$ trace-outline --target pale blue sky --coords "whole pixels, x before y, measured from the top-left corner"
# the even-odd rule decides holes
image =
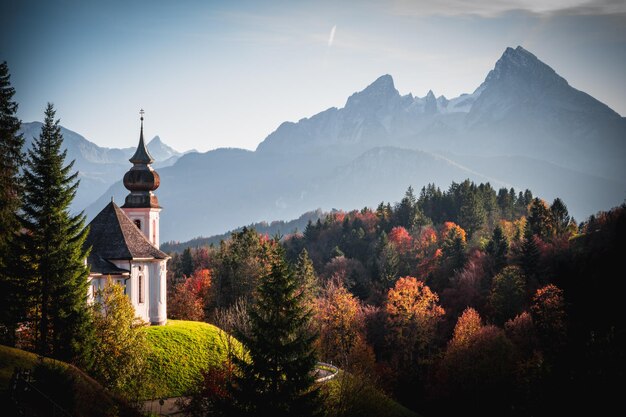
[[[150,137],[158,133],[165,142],[180,150],[194,148],[203,151],[220,147],[253,148],[284,121],[296,121],[333,106],[342,107],[350,94],[363,88],[384,73],[392,74],[399,92],[423,96],[430,90],[451,97],[475,90],[507,46],[522,45],[565,77],[571,85],[592,95],[626,116],[626,2],[622,0],[591,1],[579,0],[507,0],[321,1],[177,1],[155,0],[93,1],[61,0],[56,1],[0,0],[0,60],[8,60],[22,121],[41,120],[46,101],[55,102],[62,124],[102,146],[125,147],[136,145],[139,107],[146,110],[145,132]]]

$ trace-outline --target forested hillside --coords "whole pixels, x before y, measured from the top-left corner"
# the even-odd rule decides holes
[[[519,192],[466,181],[443,191],[429,184],[416,194],[411,188],[397,204],[382,203],[375,209],[333,213],[307,226],[304,232],[285,236],[282,243],[299,279],[309,295],[319,338],[315,345],[320,359],[332,362],[392,395],[404,405],[425,415],[449,415],[459,412],[482,415],[543,415],[588,407],[607,407],[616,401],[614,380],[623,377],[624,315],[621,297],[624,293],[624,266],[618,251],[625,246],[626,206],[596,215],[579,224],[570,217],[564,201],[545,202],[527,190]],[[183,319],[190,313],[213,322],[225,311],[238,311],[256,302],[255,288],[265,266],[261,260],[267,237],[245,227],[218,246],[193,248],[173,255],[170,279],[170,315]]]

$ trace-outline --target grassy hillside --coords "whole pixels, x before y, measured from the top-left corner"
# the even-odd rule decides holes
[[[347,373],[341,372],[336,378],[332,379],[322,386],[325,399],[325,407],[330,415],[345,415],[365,417],[419,417],[417,414],[403,406],[372,385],[364,382]]]
[[[66,363],[46,358],[39,359],[37,355],[22,350],[0,345],[0,401],[4,404],[0,415],[17,415],[22,411],[36,415],[42,409],[49,411],[50,403],[42,401],[40,396],[33,394],[21,394],[34,396],[22,398],[21,404],[28,406],[25,410],[13,407],[13,402],[8,400],[8,391],[11,378],[15,368],[29,369],[39,376],[40,380],[34,384],[38,389],[72,415],[77,416],[137,416],[141,415],[124,401],[108,392],[96,381],[77,368]]]
[[[201,372],[209,365],[218,365],[226,359],[227,350],[223,332],[215,326],[202,322],[171,320],[164,326],[153,326],[144,328],[152,349],[148,358],[149,364],[149,370],[146,376],[145,397],[149,398],[181,396],[191,393],[201,377]]]

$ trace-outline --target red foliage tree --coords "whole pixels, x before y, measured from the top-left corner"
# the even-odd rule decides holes
[[[211,275],[209,269],[200,269],[190,276],[184,282],[177,284],[171,297],[168,301],[168,314],[171,318],[176,319],[199,321],[203,320],[205,316],[204,311],[204,307],[211,285]]]
[[[388,235],[389,242],[395,245],[398,251],[402,254],[404,254],[410,251],[412,247],[413,240],[411,236],[408,231],[403,226],[397,226],[392,229]]]

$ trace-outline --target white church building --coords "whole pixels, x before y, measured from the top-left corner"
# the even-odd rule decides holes
[[[87,262],[90,267],[90,297],[94,297],[98,289],[102,288],[108,276],[123,286],[126,294],[130,299],[138,316],[153,325],[161,325],[167,322],[166,277],[168,255],[159,250],[159,214],[161,210],[157,197],[153,192],[160,186],[160,176],[150,165],[154,162],[145,145],[143,135],[143,116],[142,114],[139,144],[135,153],[129,160],[133,165],[124,176],[124,185],[130,192],[121,208],[112,201],[89,223],[89,233],[85,243],[86,247],[91,249]]]

